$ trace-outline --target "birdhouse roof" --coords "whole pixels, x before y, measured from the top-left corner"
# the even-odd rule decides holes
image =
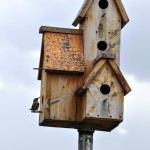
[[[90,73],[86,78],[84,82],[82,84],[78,89],[77,91],[76,91],[78,95],[82,94],[87,88],[88,86],[94,78],[98,72],[102,67],[105,63],[109,63],[109,64],[113,70],[117,78],[122,86],[123,90],[124,88],[124,92],[125,96],[127,94],[131,91],[131,89],[124,77],[117,65],[113,59],[102,59],[98,61]]]
[[[73,23],[72,24],[73,26],[77,26],[80,22],[82,22],[87,12],[91,5],[94,0],[85,0],[82,6],[75,19]],[[129,19],[124,7],[121,1],[122,0],[114,0],[117,6],[119,11],[122,18],[122,29],[129,21]]]

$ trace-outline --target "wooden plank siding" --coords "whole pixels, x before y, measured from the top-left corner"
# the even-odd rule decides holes
[[[105,10],[99,8],[98,3],[100,1],[96,0],[91,4],[91,5],[86,14],[84,22],[81,23],[80,28],[83,29],[84,35],[83,33],[84,49],[85,68],[86,68],[84,75],[84,79],[87,76],[93,67],[93,62],[99,54],[103,53],[110,54],[114,57],[116,62],[119,67],[120,63],[120,36],[121,26],[120,22],[121,18],[120,14],[119,14],[117,6],[116,6],[114,1],[109,1],[109,9],[105,9]],[[99,41],[105,41],[107,44],[107,49],[104,51],[100,51],[97,46],[97,45]]]
[[[86,14],[88,10],[92,4],[94,0],[85,0],[75,19],[72,24],[73,26],[77,26],[77,25],[82,23],[84,21]],[[129,19],[124,7],[121,1],[122,0],[107,0],[108,2],[108,4],[113,1],[117,7],[118,9],[119,14],[120,12],[121,18],[121,28],[123,28],[129,21]]]
[[[96,119],[100,118],[111,119],[123,119],[124,93],[122,86],[116,76],[115,73],[109,64],[110,63],[105,63],[99,71],[95,77],[89,85],[86,92],[86,116],[87,118],[91,118],[91,117]],[[106,84],[109,86],[110,86],[110,93],[105,95],[106,94],[102,94],[100,90],[101,86],[103,85]]]

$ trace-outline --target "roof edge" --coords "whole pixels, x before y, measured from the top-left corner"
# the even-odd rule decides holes
[[[82,6],[79,11],[73,23],[71,24],[76,27],[81,21],[82,23],[82,21],[84,18],[89,8],[94,0],[85,0],[83,4],[82,5]]]
[[[116,3],[122,18],[122,29],[129,21],[129,19],[126,11],[121,0],[115,0]]]
[[[85,0],[82,6],[73,22],[72,25],[76,27],[80,22],[82,22],[89,8],[94,0]],[[129,21],[129,19],[125,9],[121,0],[114,0],[117,6],[119,11],[122,18],[122,24],[121,28],[123,28]]]
[[[102,59],[98,61],[92,70],[86,78],[85,80],[81,85],[76,92],[78,95],[81,95],[87,88],[90,83],[96,75],[100,68],[104,65],[107,60],[106,59]]]
[[[46,26],[41,26],[39,30],[39,33],[43,33],[42,34],[46,32],[60,33],[73,34],[82,35],[83,34],[83,30],[81,29],[77,29],[63,28],[56,27]]]
[[[125,95],[129,93],[131,90],[131,89],[124,77],[117,65],[113,59],[102,59],[100,60],[99,60],[90,73],[86,78],[85,80],[82,84],[78,89],[76,92],[78,95],[81,95],[87,88],[90,83],[96,75],[97,73],[103,65],[107,62],[108,62],[114,71],[116,75],[117,78],[121,84],[123,89],[124,89],[124,93]]]
[[[125,78],[117,65],[114,60],[108,60],[109,63],[113,69],[116,75],[116,76],[120,82],[122,86],[124,89],[124,93],[125,95],[129,93],[131,90],[131,89]]]

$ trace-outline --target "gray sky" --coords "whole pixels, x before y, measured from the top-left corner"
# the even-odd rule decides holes
[[[0,69],[0,99],[1,103],[0,116],[1,120],[0,127],[0,149],[7,150],[35,150],[48,149],[57,150],[61,149],[68,150],[78,150],[78,134],[76,130],[70,129],[63,129],[39,127],[38,124],[38,115],[29,113],[33,98],[40,95],[40,83],[37,79],[37,71],[35,71],[31,68],[38,67],[41,43],[41,35],[38,33],[40,25],[73,28],[71,24],[82,4],[83,0],[58,0],[60,1],[52,0],[0,0]],[[150,0],[122,0],[131,21],[122,29],[121,56],[121,69],[132,89],[131,93],[125,97],[124,122],[117,128],[110,133],[100,132],[95,132],[94,137],[94,150],[104,149],[105,150],[113,149],[118,150],[129,150],[133,149],[140,150],[150,150],[150,116],[149,118],[150,111],[149,107],[150,107],[149,91],[150,87],[150,71],[148,62],[150,59],[149,42],[150,28],[150,18],[148,14],[150,14]]]

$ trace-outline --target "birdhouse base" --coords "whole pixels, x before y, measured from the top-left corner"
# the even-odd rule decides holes
[[[109,132],[118,126],[123,120],[119,120],[111,119],[112,120],[104,119],[96,119],[98,120],[94,119],[87,119],[85,120],[81,121],[83,122],[78,122],[78,124],[74,125],[74,128],[78,129],[87,128],[87,127],[93,130],[100,131],[105,131]]]
[[[57,120],[45,119],[44,121],[39,123],[40,126],[53,127],[67,128],[73,128],[73,125],[77,123],[74,121],[63,121]]]
[[[45,120],[39,124],[40,126],[51,127],[68,128],[80,129],[78,130],[85,128],[92,129],[93,131],[97,130],[95,131],[105,131],[109,132],[118,126],[123,120],[119,120],[111,119],[112,120],[104,119],[96,119],[98,120],[92,119],[86,119],[82,121],[64,121],[52,120],[48,119],[46,120]]]

